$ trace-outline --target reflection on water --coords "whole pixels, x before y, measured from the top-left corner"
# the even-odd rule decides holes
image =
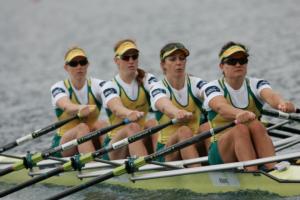
[[[296,0],[267,0],[263,1],[255,0],[249,1],[227,0],[189,0],[185,1],[175,0],[154,0],[150,1],[136,0],[127,1],[117,0],[92,0],[88,1],[70,0],[61,1],[57,0],[48,1],[38,0],[11,0],[6,2],[0,8],[0,50],[1,54],[0,65],[0,105],[1,115],[0,120],[1,144],[6,143],[19,136],[42,127],[53,122],[54,116],[50,101],[50,86],[55,82],[67,76],[63,70],[63,55],[67,48],[73,45],[79,45],[87,50],[91,64],[90,74],[101,79],[110,79],[116,72],[116,68],[112,60],[114,43],[121,38],[131,37],[136,39],[141,51],[140,66],[161,78],[158,55],[161,47],[166,43],[172,41],[181,41],[190,49],[191,54],[188,60],[188,71],[209,81],[215,79],[220,75],[217,56],[219,49],[225,42],[232,40],[242,42],[249,46],[251,56],[248,69],[250,75],[265,78],[271,82],[273,88],[281,92],[284,97],[292,100],[299,104],[300,100],[300,81],[298,77],[300,73],[300,42],[299,38],[300,30],[300,2]],[[28,145],[19,147],[14,151],[24,151],[28,149],[39,151],[50,145],[51,134]],[[111,198],[127,198],[121,196],[133,195],[124,193],[120,196]],[[17,198],[22,199],[26,194],[30,195],[29,190],[23,195]],[[110,194],[114,195],[115,191]]]

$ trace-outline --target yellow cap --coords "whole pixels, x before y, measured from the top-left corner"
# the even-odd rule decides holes
[[[126,52],[129,50],[133,49],[137,51],[140,51],[136,48],[138,47],[133,43],[129,41],[127,41],[123,43],[119,45],[119,46],[115,52],[115,56],[121,56]]]
[[[66,53],[65,60],[66,64],[67,63],[69,62],[76,57],[79,56],[87,57],[85,51],[82,49],[78,47],[75,47],[71,49]]]
[[[239,52],[245,52],[243,53],[247,54],[246,50],[240,46],[239,45],[235,45],[233,46],[232,46],[226,50],[224,51],[220,57],[221,60],[223,60],[223,59],[228,57],[233,54]]]

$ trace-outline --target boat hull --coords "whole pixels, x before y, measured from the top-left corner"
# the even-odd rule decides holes
[[[227,172],[209,172],[167,177],[144,180],[140,180],[133,182],[130,179],[131,175],[125,175],[105,181],[105,183],[131,188],[150,190],[188,190],[197,193],[205,194],[214,193],[221,193],[248,190],[258,190],[277,194],[281,196],[295,196],[300,195],[300,181],[287,181],[279,182],[270,177],[266,174],[262,172],[253,173],[225,171]],[[42,184],[47,184],[63,186],[72,186],[84,183],[91,178],[78,179],[78,172],[68,172],[48,179],[42,182]],[[28,174],[28,170],[21,170],[2,177],[0,178],[0,182],[15,184],[23,182],[31,178]]]

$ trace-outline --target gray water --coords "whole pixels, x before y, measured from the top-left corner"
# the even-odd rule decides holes
[[[79,45],[87,51],[90,62],[90,75],[102,79],[110,79],[117,71],[116,67],[113,62],[113,46],[117,40],[130,37],[136,40],[141,52],[140,66],[161,78],[161,72],[159,66],[159,50],[165,43],[173,41],[179,41],[185,44],[190,50],[191,54],[188,59],[188,72],[208,80],[219,78],[220,74],[217,55],[221,46],[226,42],[231,40],[241,42],[247,45],[250,49],[249,75],[267,79],[282,96],[293,101],[299,106],[300,62],[300,1],[294,0],[251,0],[247,1],[237,0],[153,0],[149,1],[141,0],[112,0],[108,1],[100,0],[81,1],[77,0],[12,0],[6,1],[2,0],[0,10],[0,108],[1,112],[0,123],[1,145],[11,141],[20,136],[47,125],[55,120],[50,100],[50,88],[52,84],[66,77],[63,67],[63,57],[65,52],[70,46]],[[140,199],[141,191],[131,192],[120,189],[106,187],[99,190],[76,194],[67,199]],[[168,199],[219,199],[244,198],[245,194],[236,194],[203,196],[194,194],[188,195],[184,192],[158,194],[147,194],[148,199],[155,199],[163,195]],[[6,199],[28,199],[35,192],[33,199],[41,199],[40,194],[49,195],[63,190],[63,188],[49,188],[41,186],[34,187],[12,195]],[[29,144],[17,148],[13,151],[40,151],[50,146],[51,134]],[[247,194],[248,199],[255,198],[268,198],[265,194]],[[2,189],[8,186],[0,186]]]

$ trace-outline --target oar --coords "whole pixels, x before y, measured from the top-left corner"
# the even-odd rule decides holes
[[[274,129],[284,131],[297,134],[300,134],[300,130],[296,128],[284,126],[281,126],[277,127]],[[269,122],[268,123],[267,125],[271,127],[273,127],[273,125],[277,125]]]
[[[81,170],[85,163],[92,161],[95,158],[116,149],[118,149],[128,145],[129,144],[155,133],[170,125],[177,123],[177,119],[173,119],[166,123],[155,126],[142,131],[134,135],[114,143],[107,147],[105,147],[92,153],[85,154],[83,155],[79,155],[72,157],[71,161],[64,164],[52,170],[40,175],[33,178],[27,181],[17,185],[2,192],[0,192],[0,197],[3,197],[7,195],[22,189],[29,186],[46,179],[63,172],[69,171],[73,169],[77,170]]]
[[[56,129],[59,128],[67,123],[71,121],[79,118],[78,114],[74,116],[67,119],[56,122],[45,127],[41,129],[35,131],[31,133],[17,139],[16,140],[1,147],[0,148],[0,153],[1,153],[8,150],[20,145],[26,142],[34,139],[39,137]]]
[[[300,116],[298,114],[292,113],[287,113],[276,110],[263,109],[262,112],[262,114],[275,117],[283,118],[293,120],[299,122],[300,122]]]
[[[127,119],[124,119],[124,120],[117,124],[113,125],[94,131],[89,134],[77,139],[72,140],[66,143],[40,153],[32,154],[34,155],[28,154],[25,158],[24,156],[23,161],[16,162],[16,163],[2,170],[0,170],[0,176],[6,175],[6,174],[26,168],[31,168],[38,162],[42,160],[47,158],[55,153],[64,151],[65,150],[72,148],[87,141],[92,139],[92,138],[100,136],[120,126],[130,123],[131,121]]]
[[[298,138],[295,138],[294,141],[293,141],[282,146],[275,149],[276,152],[278,152],[293,146],[299,143],[300,143],[300,139],[298,135]]]
[[[192,168],[187,168],[175,170],[171,170],[162,172],[156,172],[149,174],[142,175],[138,177],[131,178],[131,180],[136,181],[150,179],[166,177],[179,176],[188,174],[192,174],[208,172],[222,171],[227,170],[238,169],[242,169],[246,167],[251,166],[269,163],[296,159],[300,157],[300,152],[293,152],[295,153],[290,153],[268,157],[252,160],[244,161],[229,163],[214,165],[205,166]]]
[[[138,168],[144,165],[148,162],[153,160],[161,156],[164,156],[173,152],[177,151],[181,149],[197,142],[205,139],[226,129],[235,125],[234,121],[230,124],[207,131],[192,137],[188,139],[178,143],[154,153],[144,157],[141,157],[126,165],[126,164],[123,165],[112,170],[112,171],[100,176],[85,183],[71,188],[66,190],[65,191],[47,199],[48,200],[53,200],[60,199],[67,196],[99,183],[111,178],[127,173],[127,171],[131,171],[135,168]],[[127,168],[130,166],[130,169]]]

